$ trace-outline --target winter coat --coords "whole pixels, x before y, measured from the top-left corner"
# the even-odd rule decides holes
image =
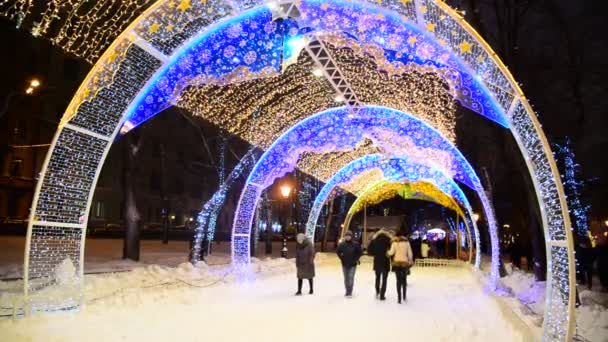
[[[369,245],[367,250],[369,255],[374,257],[373,267],[374,271],[383,272],[388,272],[390,269],[390,259],[387,255],[387,251],[391,248],[391,237],[385,230],[380,230],[373,236],[372,240]]]
[[[353,267],[357,265],[360,258],[362,254],[362,250],[359,244],[351,240],[352,241],[344,241],[340,243],[337,249],[337,254],[340,259],[343,266],[346,267]]]
[[[391,245],[391,247],[387,254],[390,257],[392,257],[392,264],[393,268],[398,267],[410,267],[413,263],[413,255],[411,247],[409,242],[406,238],[401,236],[394,239]]]
[[[428,258],[430,247],[428,243],[427,242],[423,242],[421,245],[421,257],[424,258]]]
[[[313,244],[311,243],[309,239],[305,239],[302,244],[297,244],[296,249],[296,256],[297,278],[300,279],[310,279],[314,278],[315,274],[315,270],[314,259],[315,253]]]

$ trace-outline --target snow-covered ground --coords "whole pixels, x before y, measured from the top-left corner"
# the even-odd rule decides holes
[[[382,303],[374,298],[373,275],[370,263],[363,263],[357,271],[354,298],[345,298],[341,270],[334,255],[318,255],[315,294],[295,298],[295,268],[292,260],[275,259],[255,263],[256,281],[244,282],[229,271],[227,266],[203,266],[195,268],[188,263],[176,267],[151,266],[124,273],[88,275],[86,279],[85,299],[87,304],[80,312],[33,316],[22,319],[0,321],[0,341],[223,341],[404,341],[522,341],[522,333],[514,329],[494,298],[485,294],[475,274],[467,268],[414,268],[409,278],[408,303],[400,305],[396,303],[393,274],[389,278],[388,300]]]

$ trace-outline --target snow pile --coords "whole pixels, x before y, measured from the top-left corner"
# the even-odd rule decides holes
[[[87,304],[99,301],[117,301],[124,305],[124,298],[130,298],[129,305],[136,305],[142,302],[141,296],[156,296],[156,300],[165,296],[167,292],[185,287],[192,288],[204,288],[216,285],[235,283],[249,283],[255,280],[275,275],[295,272],[295,261],[286,259],[267,259],[262,261],[252,257],[252,263],[247,269],[235,268],[230,265],[211,266],[203,262],[199,262],[196,266],[190,263],[182,263],[175,268],[166,266],[154,265],[137,268],[129,272],[124,272],[111,274],[85,275],[85,300]]]
[[[73,263],[69,258],[65,258],[56,268],[55,273],[55,280],[57,284],[62,285],[70,285],[75,284],[79,281],[76,268]]]
[[[17,278],[23,277],[22,276],[22,270],[23,264],[21,263],[14,263],[10,264],[4,264],[0,265],[0,279]]]
[[[535,315],[543,315],[545,306],[546,286],[546,282],[539,282],[535,281],[534,275],[529,273],[524,272],[518,269],[514,268],[510,274],[507,277],[499,278],[503,286],[507,287],[525,308],[524,312],[528,312]]]
[[[601,306],[596,304],[584,305],[577,308],[577,333],[589,341],[608,342],[608,310],[605,306]]]
[[[500,279],[501,284],[517,299],[522,313],[531,316],[531,320],[538,327],[542,326],[545,305],[546,289],[546,282],[541,282],[535,281],[534,275],[530,273],[524,272],[516,268],[511,269],[507,266],[508,275]],[[585,340],[593,342],[608,342],[608,294],[586,290],[582,290],[579,295],[582,305],[576,309],[577,330],[577,334]]]

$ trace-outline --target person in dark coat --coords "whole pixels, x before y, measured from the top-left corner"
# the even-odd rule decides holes
[[[579,280],[581,285],[586,285],[590,291],[592,288],[593,269],[594,259],[594,252],[591,246],[591,240],[587,237],[579,237],[579,243],[575,249],[576,253],[575,255],[577,259],[578,263],[578,271]]]
[[[384,229],[380,229],[373,237],[368,247],[368,254],[374,257],[373,266],[375,273],[375,279],[376,299],[385,300],[385,297],[387,285],[387,280],[390,269],[390,259],[387,255],[387,251],[390,249],[392,237],[389,232]]]
[[[352,295],[354,284],[354,279],[356,268],[359,263],[359,260],[362,254],[361,246],[353,240],[353,233],[350,231],[346,231],[344,241],[340,242],[337,249],[337,254],[341,262],[344,276],[344,281],[346,292],[345,297],[352,297]]]
[[[308,279],[309,285],[309,294],[313,294],[313,280],[315,273],[314,259],[315,255],[314,247],[311,241],[303,233],[299,233],[296,238],[297,243],[296,250],[296,261],[298,284],[298,290],[296,293],[296,297],[302,294],[303,279]]]

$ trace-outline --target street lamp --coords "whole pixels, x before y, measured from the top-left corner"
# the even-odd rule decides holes
[[[289,198],[289,196],[291,192],[291,187],[287,185],[283,185],[285,186],[281,186],[280,190],[283,197],[285,199]]]
[[[283,240],[281,252],[281,257],[286,258],[287,258],[287,254],[288,250],[287,245],[287,237],[286,233],[287,225],[287,221],[285,218],[282,225],[282,234]],[[281,194],[282,196],[285,200],[289,198],[292,188],[288,185],[284,185],[280,187]],[[282,214],[284,214],[282,208],[283,210],[283,202],[281,202],[281,210]]]
[[[31,95],[33,94],[35,89],[39,87],[41,84],[39,80],[34,78],[30,81],[30,85],[25,91],[25,92],[27,95]]]
[[[0,118],[4,116],[4,115],[8,110],[11,100],[16,96],[23,96],[23,92],[14,90],[8,94],[4,100],[4,104],[1,110],[0,111]],[[35,89],[39,87],[42,83],[37,79],[35,78],[30,81],[29,86],[25,91],[24,90],[25,95],[31,95],[33,94]]]

